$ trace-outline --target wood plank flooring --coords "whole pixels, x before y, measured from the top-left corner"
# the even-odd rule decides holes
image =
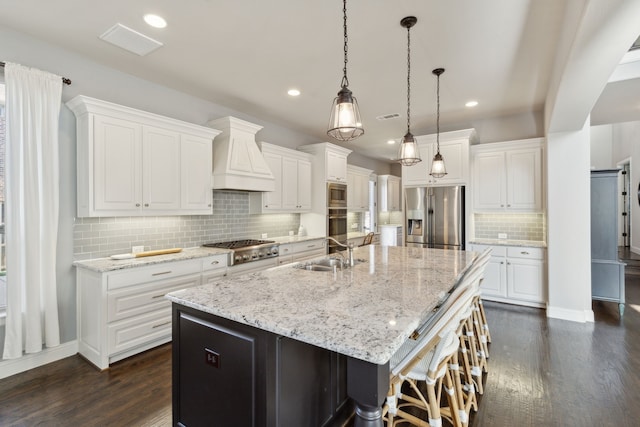
[[[530,426],[636,426],[640,417],[640,327],[640,275],[631,271],[627,275],[627,307],[623,320],[618,317],[616,303],[594,302],[595,324],[583,324],[547,319],[543,310],[486,302],[485,306],[492,334],[490,369],[477,413],[472,416],[473,427]],[[0,381],[0,426],[171,426],[171,348],[168,344],[112,365],[108,371],[99,372],[77,355]]]

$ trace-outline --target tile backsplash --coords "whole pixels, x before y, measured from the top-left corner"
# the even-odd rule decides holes
[[[259,238],[264,232],[270,237],[286,236],[291,229],[296,233],[300,223],[300,214],[275,214],[253,215],[249,214],[249,194],[245,192],[221,191],[213,191],[213,215],[175,216],[76,218],[74,226],[74,258],[78,260],[104,257],[119,253],[127,253],[131,251],[131,246],[143,245],[145,250],[152,250],[176,247],[195,247],[208,242],[217,242],[236,239]]]
[[[475,238],[480,239],[498,239],[498,233],[506,233],[509,240],[521,240],[542,241],[546,241],[546,222],[545,215],[541,213],[504,213],[486,214],[474,213]]]
[[[402,211],[383,211],[378,213],[378,225],[387,224],[403,224],[403,215]]]

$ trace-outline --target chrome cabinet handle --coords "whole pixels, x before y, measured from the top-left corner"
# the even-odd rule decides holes
[[[521,254],[525,255],[529,255],[529,252],[525,251],[521,251]]]
[[[136,205],[136,207],[140,207],[140,203],[136,203],[135,207]]]
[[[219,264],[219,261],[215,260],[211,262],[211,265],[215,265]]]
[[[166,325],[171,324],[171,321],[169,321],[159,324],[157,324],[152,326],[153,329],[161,327]]]
[[[149,207],[149,204],[147,203],[143,206],[148,207]]]
[[[152,276],[156,276],[168,274],[172,273],[172,271],[163,271],[165,272],[152,273]]]
[[[161,298],[165,296],[164,294],[159,294],[161,295],[156,295],[151,298],[154,299]]]

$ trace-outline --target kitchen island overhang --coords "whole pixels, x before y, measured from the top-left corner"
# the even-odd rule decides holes
[[[225,324],[221,329],[230,330],[229,325],[248,326],[284,339],[298,341],[348,358],[349,393],[365,416],[379,407],[384,398],[388,384],[388,360],[419,325],[425,321],[438,303],[472,265],[477,255],[471,252],[371,245],[355,249],[355,257],[364,261],[353,267],[333,272],[306,271],[286,265],[258,273],[223,280],[210,284],[171,293],[167,296],[174,304],[174,358],[180,343],[180,308],[185,307],[223,319]],[[265,420],[272,409],[264,407]],[[174,371],[174,388],[179,379]],[[363,384],[360,391],[354,388],[355,384]],[[361,371],[356,379],[355,371]],[[254,338],[256,345],[261,340]]]

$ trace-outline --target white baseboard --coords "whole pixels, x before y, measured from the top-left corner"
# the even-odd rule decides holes
[[[56,347],[47,348],[38,353],[28,354],[20,358],[16,359],[0,360],[0,379],[2,379],[46,364],[72,356],[78,353],[78,345],[76,340],[70,342],[64,343]]]
[[[571,321],[583,323],[589,322],[593,323],[595,321],[594,314],[592,310],[573,310],[557,307],[547,306],[547,317],[552,318]]]

